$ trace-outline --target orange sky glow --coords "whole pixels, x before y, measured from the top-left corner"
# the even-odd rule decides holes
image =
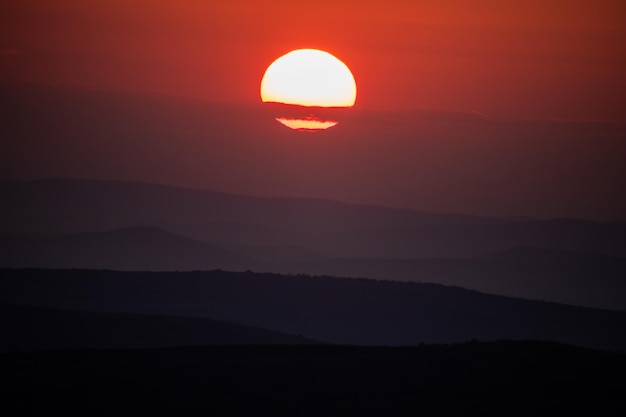
[[[408,1],[341,1],[319,0],[315,4],[283,0],[253,1],[146,1],[23,0],[3,2],[1,8],[0,78],[106,89],[154,91],[231,103],[252,103],[258,100],[259,83],[267,66],[277,57],[296,48],[316,48],[329,51],[344,60],[358,81],[360,109],[404,109],[413,108],[480,112],[494,117],[523,118],[624,120],[623,99],[626,94],[626,7],[622,1],[592,0],[554,1]]]
[[[0,179],[73,178],[115,179],[173,185],[260,196],[318,197],[350,202],[465,214],[582,218],[626,221],[626,104],[626,3],[622,0],[437,0],[320,0],[313,2],[286,0],[90,0],[12,0],[0,2],[0,117],[3,133],[0,143]],[[287,52],[307,48],[327,51],[344,62],[355,78],[358,94],[353,108],[261,102],[261,81],[268,66]],[[312,131],[330,127],[309,136],[291,129]]]

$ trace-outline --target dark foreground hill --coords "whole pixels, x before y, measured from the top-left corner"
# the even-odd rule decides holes
[[[459,345],[427,345],[409,348],[326,346],[236,346],[138,350],[112,350],[66,351],[0,355],[1,379],[4,386],[2,407],[6,410],[19,410],[21,415],[63,414],[67,416],[188,415],[251,416],[419,416],[547,416],[570,415],[606,416],[624,415],[626,408],[621,382],[626,371],[625,355],[588,350],[550,343],[501,341],[489,343],[470,343]]]
[[[164,347],[205,345],[254,345],[277,344],[284,345],[314,343],[300,337],[283,334],[259,328],[201,318],[95,312],[0,304],[0,325],[2,336],[0,340],[0,352],[59,349],[94,349]]]
[[[208,318],[259,327],[323,342],[366,345],[415,345],[421,343],[442,343],[461,342],[473,339],[483,340],[512,339],[543,340],[610,350],[626,351],[626,312],[593,309],[490,295],[458,288],[439,285],[378,281],[373,280],[214,271],[208,272],[130,272],[71,270],[2,270],[0,282],[0,302],[46,306],[67,309]]]

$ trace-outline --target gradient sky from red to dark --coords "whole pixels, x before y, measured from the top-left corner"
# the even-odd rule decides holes
[[[624,120],[623,98],[626,94],[626,7],[621,0],[513,1],[340,1],[322,0],[308,2],[282,0],[208,1],[201,0],[161,1],[135,0],[83,1],[77,0],[26,0],[2,2],[1,78],[81,85],[93,88],[132,89],[186,95],[217,101],[248,103],[258,101],[259,80],[270,61],[292,49],[310,47],[328,50],[346,62],[355,74],[359,87],[358,107],[372,109],[418,108],[481,112],[495,117]]]
[[[626,220],[626,103],[626,4],[622,1],[411,1],[268,1],[12,0],[0,4],[0,81],[6,90],[0,122],[7,133],[0,142],[0,179],[28,179],[54,177],[113,179],[151,182],[254,195],[316,197],[371,204],[486,215],[526,215],[544,217],[579,217],[603,220]],[[307,47],[327,50],[343,60],[355,75],[358,91],[356,107],[349,119],[326,132],[310,135],[289,131],[264,114],[258,88],[265,69],[274,59],[290,50]],[[45,86],[42,91],[31,91],[29,86]]]

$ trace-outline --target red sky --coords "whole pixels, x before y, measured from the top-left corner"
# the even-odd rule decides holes
[[[626,76],[626,2],[598,0],[542,1],[431,1],[296,1],[292,0],[238,1],[178,0],[11,0],[0,3],[0,124],[4,128],[0,146],[0,180],[60,177],[135,180],[255,195],[320,197],[361,203],[473,214],[583,217],[602,220],[626,220]],[[358,91],[356,108],[349,118],[327,132],[310,135],[289,131],[264,114],[258,88],[266,67],[277,57],[295,48],[327,49],[347,64],[355,75]]]
[[[0,5],[0,76],[7,81],[15,79],[107,89],[154,91],[191,96],[222,102],[249,103],[258,101],[259,82],[266,67],[277,57],[295,48],[310,47],[328,50],[347,63],[355,75],[359,87],[358,106],[365,109],[415,108],[481,112],[494,117],[625,120],[623,99],[626,93],[626,4],[621,0],[519,1],[428,1],[332,1],[255,0],[231,1],[182,0],[176,1],[140,0],[10,0]]]

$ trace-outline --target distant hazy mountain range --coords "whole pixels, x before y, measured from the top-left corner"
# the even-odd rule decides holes
[[[161,271],[222,269],[226,270],[315,274],[448,284],[498,294],[605,308],[626,310],[626,225],[567,219],[542,220],[518,218],[493,218],[424,212],[348,204],[325,200],[252,197],[139,183],[80,180],[42,180],[35,182],[0,182],[0,267],[84,268]]]
[[[153,228],[143,227],[116,229],[108,232],[91,232],[63,235],[46,238],[32,239],[20,237],[0,237],[0,245],[4,251],[3,258],[4,266],[23,267],[78,268],[104,268],[122,270],[175,270],[240,269],[244,266],[253,266],[258,263],[253,259],[224,248]]]
[[[248,197],[208,191],[129,182],[76,180],[42,180],[26,182],[1,182],[0,190],[4,202],[0,208],[0,230],[3,234],[36,235],[103,231],[134,226],[150,226],[204,241],[250,245],[288,245],[303,246],[314,251],[334,256],[400,258],[411,258],[441,256],[473,256],[518,246],[557,249],[580,250],[626,256],[626,225],[601,223],[569,219],[542,220],[511,218],[495,218],[419,212],[408,210],[349,204],[333,201],[313,199]]]

